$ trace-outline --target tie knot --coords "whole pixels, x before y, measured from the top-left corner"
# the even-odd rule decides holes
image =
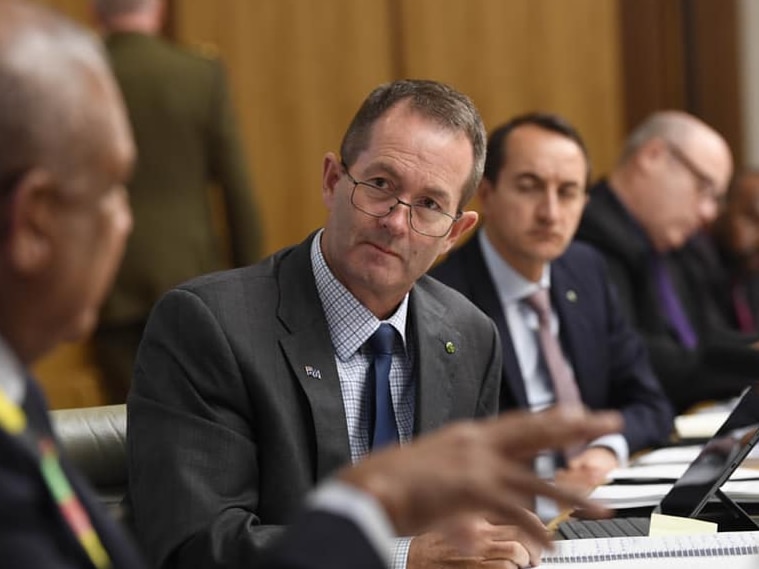
[[[527,297],[525,299],[527,303],[537,314],[539,321],[546,322],[550,320],[550,301],[548,291],[547,289],[541,288]]]
[[[394,328],[388,323],[382,323],[375,333],[369,338],[369,345],[372,351],[375,355],[379,354],[390,355],[392,354],[395,334]]]

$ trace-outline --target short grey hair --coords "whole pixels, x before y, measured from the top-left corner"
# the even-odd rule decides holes
[[[344,135],[341,145],[341,158],[350,167],[370,143],[372,127],[378,119],[398,103],[407,102],[411,110],[433,120],[444,128],[454,132],[463,132],[472,144],[473,150],[473,167],[463,192],[461,201],[458,205],[460,210],[473,195],[482,177],[485,160],[486,136],[483,122],[477,109],[470,98],[446,84],[429,80],[410,80],[406,79],[380,85],[371,92],[360,107]]]
[[[652,139],[658,138],[670,143],[679,144],[693,132],[695,118],[681,111],[666,110],[653,113],[648,117],[630,133],[625,142],[620,158],[621,163],[625,162],[638,152],[640,148]]]
[[[74,181],[89,171],[88,166],[104,144],[101,122],[108,110],[94,109],[86,104],[93,94],[102,89],[110,74],[102,47],[94,34],[66,19],[53,10],[33,4],[13,0],[0,3],[0,178],[7,178],[35,167],[43,167],[62,179]]]

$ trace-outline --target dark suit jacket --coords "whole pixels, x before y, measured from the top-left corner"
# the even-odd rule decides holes
[[[603,180],[591,190],[591,197],[578,230],[577,238],[591,244],[603,254],[608,264],[610,277],[618,289],[622,307],[632,324],[643,337],[651,355],[652,364],[668,395],[679,412],[702,400],[725,398],[739,393],[742,388],[757,379],[759,368],[759,352],[748,347],[755,337],[739,334],[727,326],[714,300],[705,265],[705,253],[702,242],[696,239],[668,255],[667,262],[677,294],[699,338],[699,345],[693,351],[683,347],[675,337],[660,307],[656,286],[649,267],[651,247],[638,226]]]
[[[234,266],[242,266],[260,259],[261,232],[243,153],[238,137],[224,71],[219,61],[180,48],[155,37],[134,33],[116,33],[107,38],[106,45],[111,65],[125,101],[138,152],[136,167],[128,186],[135,222],[114,288],[102,311],[101,324],[106,325],[144,322],[155,301],[170,288],[192,277],[230,266],[215,230],[210,197],[211,184],[217,185],[223,196]]]
[[[128,402],[130,492],[137,532],[154,564],[163,567],[250,567],[263,545],[285,525],[315,483],[350,461],[349,441],[334,352],[311,269],[310,238],[298,246],[284,250],[252,267],[201,277],[170,292],[154,307],[138,355],[133,387]],[[484,416],[496,413],[501,363],[500,345],[493,323],[458,293],[425,276],[412,289],[409,304],[409,332],[415,336],[415,376],[417,384],[415,432],[426,432],[454,419]],[[306,365],[321,370],[321,380],[306,374]],[[445,343],[452,342],[456,349],[448,354]]]
[[[0,429],[0,566],[16,569],[91,569],[90,561],[63,518],[42,477],[37,456],[15,437]],[[143,566],[135,550],[97,501],[95,495],[72,469],[64,456],[61,461],[64,470],[108,553],[116,569],[137,569]],[[44,400],[37,386],[28,381],[24,407],[29,422],[38,432],[50,436],[51,429]]]
[[[709,256],[707,270],[712,275],[711,286],[715,303],[721,308],[726,322],[733,330],[741,330],[738,312],[733,296],[734,288],[741,290],[744,295],[746,306],[752,316],[755,326],[754,330],[747,330],[748,334],[759,332],[759,273],[747,273],[742,270],[739,263],[721,240],[719,233],[712,235],[705,235],[704,239],[713,254]]]
[[[624,435],[632,452],[665,442],[672,428],[672,411],[660,386],[650,367],[649,360],[641,341],[624,319],[609,284],[602,258],[588,247],[580,244],[572,244],[562,256],[551,263],[551,301],[560,321],[562,347],[573,367],[583,402],[592,409],[620,409],[625,419]],[[523,379],[506,320],[494,283],[485,263],[476,235],[454,252],[442,263],[433,269],[430,274],[463,293],[495,321],[501,338],[504,364],[501,394],[501,410],[528,407]]]

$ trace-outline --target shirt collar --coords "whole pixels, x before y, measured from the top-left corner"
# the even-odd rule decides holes
[[[0,388],[11,401],[19,405],[23,402],[26,390],[24,369],[6,341],[0,335]]]
[[[315,235],[311,245],[311,263],[317,289],[322,305],[333,345],[337,356],[344,361],[353,356],[366,342],[377,329],[382,322],[348,290],[334,275],[328,266],[321,250],[321,241],[322,229]],[[385,321],[392,325],[400,336],[405,351],[407,346],[405,333],[407,319],[409,294],[407,292],[396,311]]]
[[[550,264],[546,264],[540,279],[537,283],[527,280],[510,266],[501,256],[489,240],[484,230],[480,230],[477,234],[485,263],[489,271],[500,297],[504,303],[512,303],[523,299],[540,289],[550,289]]]

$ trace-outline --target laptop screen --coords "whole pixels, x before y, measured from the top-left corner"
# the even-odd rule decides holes
[[[759,383],[745,390],[733,411],[681,477],[662,500],[657,509],[659,513],[683,517],[693,517],[697,515],[748,454],[759,439]]]

